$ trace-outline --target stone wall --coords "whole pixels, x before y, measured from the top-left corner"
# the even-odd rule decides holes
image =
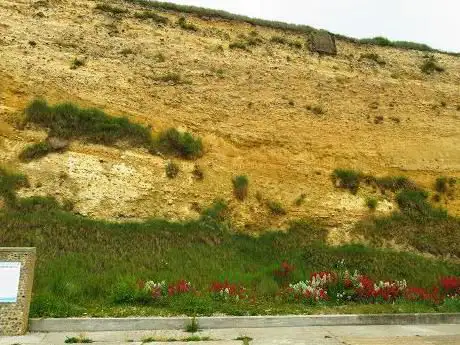
[[[20,335],[26,333],[28,326],[29,309],[31,299],[34,276],[34,272],[36,257],[36,248],[6,248],[0,247],[0,262],[20,262],[21,264],[20,276],[18,294],[16,303],[0,303],[0,336],[5,335]]]

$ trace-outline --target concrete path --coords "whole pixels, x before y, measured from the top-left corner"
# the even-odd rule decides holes
[[[185,344],[222,345],[243,345],[243,341],[235,339],[246,336],[252,338],[249,345],[407,345],[460,345],[460,324],[442,324],[440,325],[407,325],[401,326],[395,325],[387,326],[331,326],[299,327],[232,329],[220,329],[201,331],[193,335],[203,337],[210,337],[211,341],[199,342],[187,342],[179,341],[192,335],[181,331],[136,331],[90,332],[82,334],[69,332],[63,333],[32,333],[25,336],[15,337],[0,337],[0,345],[64,345],[67,337],[83,336],[92,340],[94,345],[141,345],[144,340],[148,338],[160,340],[172,339],[176,342],[150,342],[151,345],[172,344],[181,345]]]

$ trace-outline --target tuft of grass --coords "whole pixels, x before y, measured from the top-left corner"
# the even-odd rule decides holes
[[[384,121],[384,116],[380,115],[378,115],[374,117],[374,124],[382,124]]]
[[[180,84],[184,83],[184,81],[181,75],[182,74],[180,74],[176,72],[169,72],[165,74],[154,79],[167,83],[170,83],[174,85]]]
[[[195,164],[194,169],[192,172],[193,177],[194,177],[196,180],[201,181],[204,179],[204,172],[202,168],[197,164]]]
[[[65,341],[63,342],[68,343],[93,343],[93,340],[90,339],[83,336],[79,336],[77,337],[67,337]]]
[[[375,211],[377,207],[378,203],[378,200],[374,198],[370,197],[366,199],[366,205],[371,211]]]
[[[55,151],[49,143],[45,141],[41,141],[43,142],[36,143],[31,145],[29,145],[20,153],[19,158],[20,160],[25,161],[30,161],[36,159],[42,158],[50,153]]]
[[[426,59],[420,68],[423,73],[428,74],[432,74],[435,72],[436,72],[440,73],[445,71],[445,68],[439,65],[437,61],[434,57],[435,56],[430,56],[430,57]]]
[[[243,341],[243,345],[248,345],[251,340],[252,342],[253,338],[246,336],[240,336],[234,339],[238,341]]]
[[[167,338],[151,337],[147,337],[141,340],[143,344],[147,343],[156,342],[194,342],[209,341],[213,340],[208,336],[204,336],[202,337],[194,335],[189,337],[181,338]]]
[[[198,322],[194,316],[188,324],[187,324],[185,328],[185,331],[191,333],[195,333],[199,331],[199,327]]]
[[[165,168],[166,176],[171,179],[174,179],[178,174],[180,170],[178,165],[174,162],[170,161],[166,164]]]
[[[166,58],[164,54],[160,52],[158,52],[154,57],[157,62],[161,63],[166,61]]]
[[[270,38],[270,42],[277,44],[286,45],[292,48],[300,49],[303,47],[302,43],[298,41],[294,41],[282,36],[275,35]]]
[[[120,53],[122,55],[126,57],[126,56],[134,54],[134,51],[130,48],[125,48],[121,50]]]
[[[181,28],[188,31],[192,31],[194,32],[198,31],[198,27],[195,25],[191,23],[187,22],[186,18],[182,16],[183,17],[180,17],[177,23],[179,26]]]
[[[369,60],[374,62],[381,66],[387,65],[386,64],[386,62],[378,54],[374,53],[364,53],[366,54],[361,54],[360,59],[361,60]]]
[[[233,50],[236,49],[238,49],[246,51],[250,51],[246,42],[242,41],[236,41],[229,44],[229,48]]]
[[[419,189],[415,182],[404,176],[387,176],[378,178],[374,178],[370,176],[366,176],[367,182],[374,182],[383,194],[388,190],[395,193],[404,189],[407,190],[417,190]]]
[[[363,178],[363,174],[358,171],[347,169],[335,169],[332,174],[332,179],[335,186],[339,188],[348,189],[351,193],[356,194],[359,188],[361,182]]]
[[[124,8],[122,8],[105,3],[98,3],[100,4],[96,4],[95,9],[110,13],[115,15],[120,14],[128,13],[128,10]]]
[[[444,194],[448,193],[450,189],[454,188],[457,182],[457,180],[453,177],[442,176],[437,178],[434,185],[434,189],[440,194]]]
[[[182,133],[175,128],[171,128],[167,130],[160,133],[154,144],[150,150],[158,150],[163,153],[170,154],[181,157],[187,159],[193,159],[202,156],[203,152],[203,147],[202,142],[200,138],[195,138],[192,134],[188,132]]]
[[[74,58],[71,63],[70,69],[74,70],[85,65],[86,63],[85,59],[79,58]]]
[[[303,193],[294,201],[294,205],[299,206],[301,206],[305,201],[307,195],[304,193]]]
[[[22,174],[16,173],[11,172],[5,168],[0,166],[0,196],[8,207],[15,207],[17,199],[16,196],[15,191],[20,188],[29,186],[28,180],[26,176]]]
[[[157,23],[162,24],[166,24],[169,22],[168,18],[164,17],[159,15],[153,11],[151,11],[145,10],[147,11],[140,12],[136,12],[134,15],[136,18],[144,20],[146,19],[150,19]]]
[[[281,203],[276,201],[269,200],[266,204],[272,215],[279,216],[286,215],[287,212],[286,211]]]
[[[307,104],[306,109],[312,112],[316,115],[320,115],[324,114],[324,110],[322,106],[318,105],[310,106],[312,105],[308,105]]]
[[[245,175],[241,175],[237,176],[232,179],[234,195],[238,200],[242,201],[247,197],[249,181],[247,176]]]

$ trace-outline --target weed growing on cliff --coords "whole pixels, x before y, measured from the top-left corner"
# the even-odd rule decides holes
[[[162,63],[166,61],[166,58],[164,54],[160,52],[158,52],[154,57],[157,62]]]
[[[124,8],[117,7],[109,4],[104,3],[100,3],[95,6],[95,7],[96,10],[100,10],[106,12],[116,15],[119,14],[128,13],[128,10]]]
[[[354,194],[356,194],[359,188],[363,175],[361,172],[353,170],[347,169],[335,169],[332,174],[332,179],[336,187],[350,190]]]
[[[169,129],[160,133],[158,137],[152,147],[153,151],[154,150],[158,149],[160,152],[172,154],[186,159],[193,159],[199,157],[203,154],[203,147],[201,139],[193,137],[189,132],[182,133],[173,127]]]
[[[194,177],[196,180],[201,181],[204,179],[204,172],[202,168],[197,164],[195,164],[194,169],[192,172],[193,177]]]
[[[165,168],[166,176],[171,179],[175,178],[178,174],[180,170],[178,165],[174,162],[170,161],[166,164]]]
[[[294,205],[299,206],[301,206],[305,201],[307,195],[304,193],[303,193],[294,201]]]
[[[154,78],[158,81],[159,81],[172,84],[173,85],[181,84],[185,82],[180,74],[176,72],[169,72],[161,76]]]
[[[412,181],[408,178],[404,176],[388,176],[377,178],[370,176],[366,176],[366,181],[375,183],[382,193],[388,190],[392,192],[396,192],[404,189],[407,190],[418,190],[416,183]]]
[[[449,189],[454,187],[456,183],[456,179],[452,177],[449,177],[443,176],[437,178],[434,185],[434,189],[439,193],[443,194],[447,193]]]
[[[71,63],[70,69],[74,70],[85,65],[86,63],[86,61],[84,59],[80,58],[74,58]]]
[[[8,207],[13,207],[16,203],[16,195],[15,190],[23,187],[27,187],[29,184],[28,180],[25,175],[14,173],[9,171],[5,168],[0,166],[0,196]]]
[[[282,36],[279,36],[275,35],[270,38],[270,42],[277,44],[287,45],[288,46],[292,48],[301,49],[303,45],[302,44],[302,43],[298,41],[294,41]]]
[[[361,54],[360,59],[361,60],[369,60],[374,62],[382,66],[386,65],[386,62],[378,54],[374,53],[364,53],[366,54]]]
[[[24,161],[28,161],[41,158],[49,154],[50,153],[55,151],[49,143],[45,141],[41,142],[26,146],[26,148],[20,153],[19,158],[20,160]]]
[[[435,72],[436,72],[440,73],[445,71],[444,67],[440,66],[434,56],[429,56],[424,62],[420,68],[423,73],[428,74],[432,74]]]
[[[245,175],[240,175],[235,177],[234,177],[232,181],[233,185],[234,194],[237,199],[242,201],[247,197],[248,191],[248,187],[249,181],[247,176]]]
[[[150,19],[160,24],[166,24],[169,22],[168,18],[161,16],[156,13],[152,11],[145,11],[141,12],[138,12],[134,15],[136,18],[145,20],[146,19]]]
[[[179,26],[181,28],[185,30],[197,32],[195,31],[198,31],[198,27],[191,23],[187,22],[186,18],[184,17],[180,17],[177,23]]]
[[[272,215],[279,216],[286,215],[287,212],[286,211],[281,203],[276,201],[269,200],[266,204]]]
[[[234,49],[238,49],[248,51],[250,51],[248,47],[246,42],[242,41],[236,41],[229,44],[229,48],[233,50]]]
[[[372,211],[376,210],[378,204],[378,200],[374,198],[370,197],[366,199],[366,206]]]

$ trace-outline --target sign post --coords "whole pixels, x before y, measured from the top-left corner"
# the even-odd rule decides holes
[[[5,335],[21,335],[27,332],[29,312],[32,290],[36,257],[36,248],[7,248],[0,247],[0,336]]]

